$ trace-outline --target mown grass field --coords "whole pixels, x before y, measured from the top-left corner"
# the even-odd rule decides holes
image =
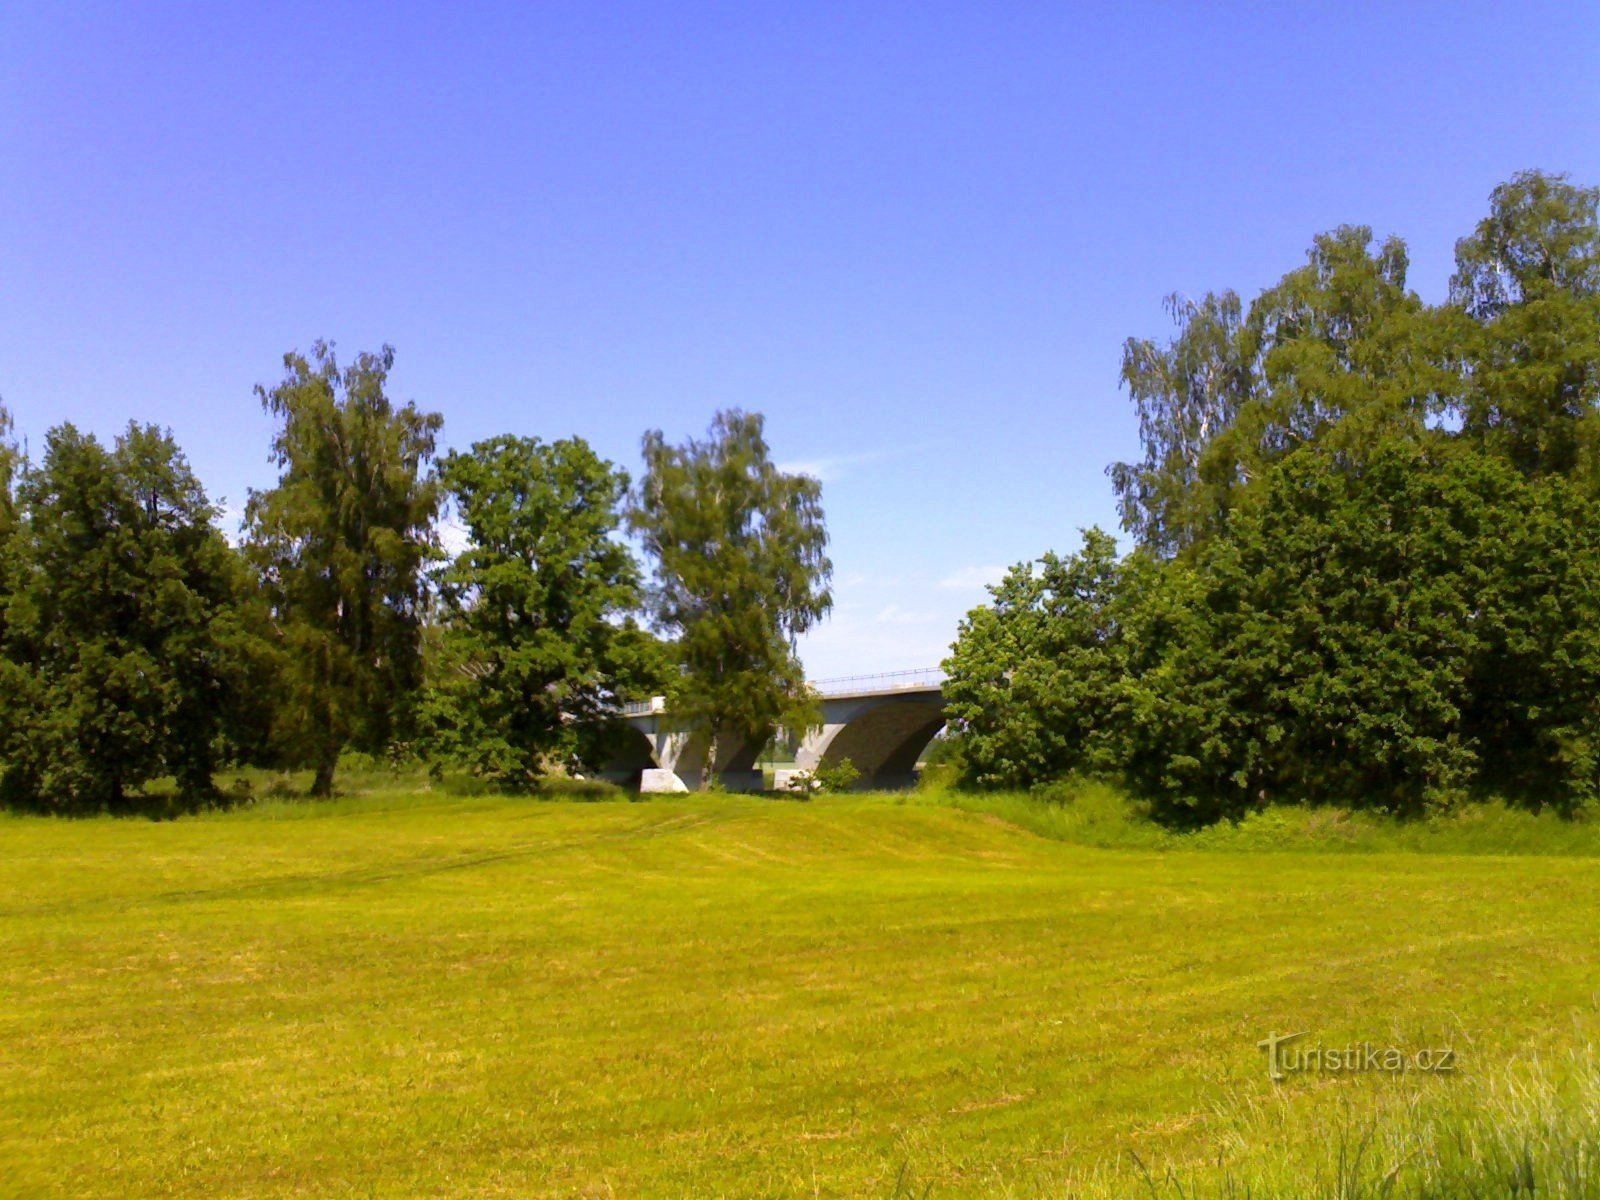
[[[663,1196],[1118,1195],[1143,1187],[1140,1167],[1206,1183],[1259,1168],[1309,1180],[1361,1129],[1458,1107],[1523,1080],[1567,1073],[1600,1031],[1600,860],[1590,856],[1084,847],[938,800],[853,797],[803,803],[719,796],[582,803],[384,793],[324,804],[282,803],[183,821],[0,819],[0,1190],[16,1196]],[[1301,1029],[1328,1045],[1357,1041],[1457,1050],[1455,1076],[1303,1076],[1272,1084],[1258,1039]]]

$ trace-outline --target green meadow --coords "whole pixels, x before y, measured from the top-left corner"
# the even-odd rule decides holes
[[[931,794],[782,800],[706,795],[639,801],[483,797],[392,783],[329,802],[274,801],[183,820],[0,818],[0,1190],[11,1196],[195,1197],[1516,1195],[1525,1175],[1542,1197],[1600,1191],[1600,1088],[1590,1050],[1600,1029],[1600,842],[1596,829],[1494,810],[1427,827],[1306,813],[1185,836],[1141,828],[1114,796],[1091,788],[1060,802]],[[1452,1050],[1451,1072],[1304,1071],[1271,1081],[1260,1039],[1305,1030],[1301,1044]]]

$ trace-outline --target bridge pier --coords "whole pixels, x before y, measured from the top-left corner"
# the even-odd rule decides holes
[[[699,732],[674,727],[662,708],[649,713],[628,716],[627,723],[635,732],[618,754],[599,772],[600,776],[625,786],[637,787],[641,793],[677,793],[698,790],[706,773],[710,738]],[[717,760],[710,773],[717,777],[725,789],[732,791],[760,791],[764,780],[754,761],[761,747],[723,737],[717,746]]]

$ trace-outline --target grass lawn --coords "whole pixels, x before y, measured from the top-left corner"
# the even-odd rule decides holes
[[[853,797],[807,803],[711,796],[583,803],[393,793],[322,804],[282,803],[176,821],[0,819],[0,1192],[22,1196],[812,1196],[1121,1194],[1138,1185],[1140,1167],[1203,1181],[1271,1160],[1310,1175],[1352,1129],[1432,1112],[1578,1061],[1600,1031],[1600,857],[1091,847],[1042,836],[996,814],[926,800]],[[1455,1048],[1455,1075],[1303,1075],[1270,1082],[1260,1038],[1305,1029],[1310,1041]]]

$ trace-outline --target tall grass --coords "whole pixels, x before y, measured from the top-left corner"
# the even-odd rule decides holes
[[[918,802],[938,804],[997,818],[1046,837],[1082,846],[1133,849],[1186,849],[1243,852],[1411,852],[1451,854],[1600,855],[1600,821],[1565,818],[1551,811],[1534,813],[1495,802],[1470,805],[1450,813],[1408,820],[1371,812],[1325,807],[1277,806],[1190,832],[1168,829],[1151,820],[1135,800],[1107,784],[1075,781],[1020,794],[965,792],[935,783],[917,794]]]
[[[1487,1080],[1455,1079],[1441,1089],[1417,1091],[1400,1086],[1376,1091],[1286,1088],[1268,1097],[1227,1101],[1215,1112],[1213,1145],[1205,1156],[1177,1164],[1157,1165],[1130,1151],[1053,1179],[997,1182],[994,1196],[1054,1197],[1058,1200],[1438,1200],[1600,1200],[1600,1067],[1590,1046],[1553,1063],[1532,1061]],[[889,1194],[897,1200],[938,1200],[939,1188],[921,1177],[914,1157],[902,1164]]]
[[[1600,1197],[1600,1072],[1591,1047],[1553,1065],[1534,1062],[1483,1083],[1457,1079],[1441,1091],[1396,1093],[1375,1105],[1343,1102],[1332,1111],[1290,1091],[1265,1102],[1249,1102],[1219,1114],[1224,1130],[1214,1162],[1158,1171],[1134,1157],[1131,1162],[1134,1191],[1156,1200],[1466,1200],[1470,1198],[1589,1200]],[[1120,1168],[1114,1177],[1102,1172],[1070,1185],[1066,1194],[1089,1200],[1128,1194],[1128,1176]]]

